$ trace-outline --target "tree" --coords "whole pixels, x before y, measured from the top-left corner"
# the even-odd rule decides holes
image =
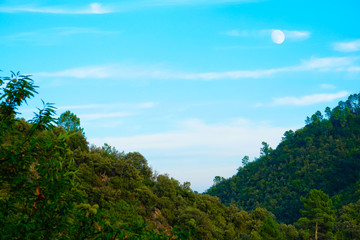
[[[282,234],[281,234],[279,225],[271,216],[267,216],[269,217],[266,217],[262,226],[260,229],[259,233],[262,237],[263,239],[270,240],[278,240],[282,239]]]
[[[349,108],[351,112],[357,115],[358,116],[360,112],[360,94],[354,94],[350,95],[345,103],[347,108]]]
[[[45,103],[43,108],[38,111],[29,123],[23,119],[16,119],[17,109],[36,93],[32,80],[27,76],[12,73],[11,77],[0,79],[0,179],[0,239],[69,239],[72,235],[77,239],[109,239],[116,236],[120,230],[113,230],[109,225],[111,220],[103,218],[103,215],[96,205],[91,206],[83,203],[83,197],[76,188],[77,183],[76,167],[72,152],[65,143],[71,134],[54,126],[56,119],[54,118],[55,112],[53,104]]]
[[[249,156],[244,156],[242,160],[242,166],[244,167],[248,165],[249,161]]]
[[[262,145],[263,146],[260,150],[260,156],[266,156],[270,154],[273,150],[270,146],[269,144],[264,141],[263,140]]]
[[[216,185],[220,183],[225,180],[223,177],[219,176],[215,176],[213,180],[214,185]]]
[[[80,119],[73,113],[68,110],[67,112],[62,113],[58,119],[58,126],[62,127],[67,131],[80,131],[82,134],[83,132],[83,128],[81,128],[80,123]]]
[[[148,165],[147,161],[140,153],[136,152],[130,152],[124,156],[125,161],[127,161],[127,162],[138,170],[139,170],[142,175],[147,178],[150,179],[152,175],[153,174],[151,169]]]
[[[12,73],[11,77],[1,79],[2,87],[0,97],[0,114],[1,118],[0,125],[1,138],[0,145],[0,187],[1,191],[0,204],[0,234],[3,239],[51,239],[68,227],[68,220],[65,216],[71,211],[73,206],[69,201],[72,197],[71,192],[73,176],[72,165],[64,145],[65,136],[49,130],[54,128],[54,107],[50,104],[46,103],[29,123],[15,118],[17,109],[36,93],[32,80],[27,76]]]
[[[315,124],[317,124],[323,120],[324,118],[321,112],[319,111],[316,112],[316,113],[311,116],[311,118],[309,117],[307,117],[305,121],[306,125]],[[328,109],[325,110],[327,115],[326,116],[329,114],[328,111]]]
[[[38,87],[34,85],[32,80],[29,75],[20,75],[19,71],[18,73],[11,72],[11,76],[9,77],[0,78],[0,86],[3,86],[0,93],[0,101],[2,101],[0,104],[0,120],[3,121],[8,120],[15,116],[17,108],[23,104],[23,103],[27,103],[27,99],[31,98],[37,93],[35,89]]]
[[[325,115],[327,120],[330,120],[331,116],[331,111],[330,107],[326,107],[325,110]]]
[[[291,130],[288,130],[290,131],[286,131],[284,134],[284,137],[282,137],[282,141],[290,140],[294,138],[295,134],[295,132]]]
[[[336,234],[337,239],[360,239],[360,200],[355,203],[351,203],[342,207],[343,208],[339,210],[339,216],[337,220],[336,227],[337,231]]]
[[[321,112],[319,111],[316,112],[316,113],[312,115],[312,122],[317,123],[323,120],[323,116]]]
[[[304,204],[305,210],[300,210],[303,217],[298,220],[298,224],[306,228],[311,228],[313,231],[313,235],[315,240],[320,239],[332,239],[335,220],[334,215],[334,211],[332,208],[332,201],[327,194],[320,190],[314,189],[309,191],[307,196],[300,199]]]

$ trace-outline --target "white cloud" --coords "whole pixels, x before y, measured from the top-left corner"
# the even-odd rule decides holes
[[[252,70],[243,70],[216,72],[212,72],[196,73],[176,71],[169,69],[165,69],[159,65],[149,66],[138,66],[123,64],[114,64],[99,66],[89,66],[69,69],[56,72],[45,72],[35,73],[32,75],[39,77],[66,77],[84,79],[82,78],[93,79],[104,79],[108,78],[119,79],[157,79],[180,80],[210,80],[233,79],[247,79],[266,78],[281,73],[285,73],[311,71],[328,72],[332,71],[355,72],[360,71],[360,67],[355,64],[359,57],[337,57],[317,58],[313,57],[309,60],[303,61],[298,65],[276,68]]]
[[[336,87],[334,85],[330,84],[323,83],[325,84],[321,84],[320,87],[323,89],[335,89]]]
[[[273,29],[253,30],[241,30],[233,29],[223,33],[226,34],[224,35],[239,37],[267,37],[271,36],[272,32],[278,29]],[[304,40],[309,38],[311,34],[309,31],[291,30],[281,30],[284,34],[286,38],[286,39],[297,40]]]
[[[152,108],[157,105],[155,102],[143,102],[145,103],[141,103],[137,105],[139,108]]]
[[[228,31],[223,34],[230,36],[241,36],[242,34],[237,30],[230,30]]]
[[[338,42],[333,44],[333,46],[334,50],[344,52],[353,52],[360,51],[360,39],[357,39],[357,40],[346,42]]]
[[[121,117],[129,116],[133,115],[132,113],[124,112],[114,112],[110,113],[101,113],[83,114],[79,114],[79,118],[84,121],[90,121],[94,120],[110,118]]]
[[[115,64],[110,65],[82,67],[64,70],[56,72],[44,72],[34,73],[33,75],[40,77],[58,77],[87,78],[101,79],[104,78],[131,79],[148,79],[193,80],[207,80],[230,79],[253,78],[267,77],[276,73],[281,72],[288,71],[288,69],[284,68],[261,70],[244,70],[221,72],[215,72],[195,73],[175,71],[149,66],[151,67],[139,67],[127,65]]]
[[[310,33],[309,31],[305,31],[289,30],[285,30],[282,32],[284,32],[286,39],[300,40],[304,40],[309,38],[310,37]]]
[[[60,106],[56,108],[59,110],[59,114],[63,111],[69,110],[75,112],[79,117],[82,121],[83,124],[87,125],[92,124],[91,121],[103,119],[110,119],[105,122],[98,122],[96,127],[103,127],[118,126],[120,123],[120,118],[132,116],[141,114],[144,109],[149,109],[155,107],[158,103],[148,101],[150,102],[128,103],[120,103],[122,102],[114,103],[92,104],[78,105]]]
[[[274,148],[280,141],[283,134],[289,128],[275,127],[262,122],[255,122],[244,119],[235,120],[227,124],[208,124],[196,119],[190,119],[179,124],[178,128],[166,132],[143,135],[120,137],[90,138],[88,142],[101,146],[106,143],[126,152],[139,151],[145,156],[156,170],[169,173],[173,176],[182,181],[190,181],[193,185],[195,190],[202,191],[211,186],[214,175],[221,175],[225,177],[229,177],[235,173],[237,167],[241,166],[241,160],[244,155],[248,155],[252,158],[259,156],[262,140],[267,142]],[[193,175],[183,171],[185,169],[192,169]],[[219,171],[213,171],[216,167]]]
[[[91,3],[90,6],[90,8],[84,11],[85,13],[98,14],[110,13],[111,11],[108,9],[104,8],[101,4],[97,3]]]
[[[123,121],[119,120],[120,119],[116,119],[111,121],[97,122],[95,123],[95,122],[91,124],[92,123],[87,122],[88,125],[90,125],[90,124],[94,126],[95,124],[96,126],[98,128],[102,128],[107,129],[105,128],[115,129],[122,125],[123,125]]]
[[[120,32],[112,31],[106,31],[93,28],[66,27],[58,27],[56,28],[40,29],[40,30],[28,32],[21,32],[9,35],[0,36],[0,43],[8,44],[12,44],[18,42],[29,42],[41,45],[45,45],[64,44],[64,39],[70,36],[77,35],[110,35],[117,34]]]
[[[17,6],[0,6],[0,12],[11,13],[17,13],[26,12],[37,13],[60,14],[104,14],[116,12],[134,11],[134,10],[151,7],[163,7],[195,5],[211,5],[220,4],[239,3],[244,3],[259,2],[264,0],[132,0],[130,1],[123,1],[119,3],[112,4],[112,7],[106,7],[99,3],[92,3],[85,7],[79,8],[67,8],[60,6],[39,6],[29,5]]]
[[[262,107],[267,105],[263,103],[258,102],[260,103],[258,103],[252,104],[251,107],[256,108]]]
[[[242,30],[234,29],[221,33],[229,36],[242,37],[265,37],[270,36],[273,30],[268,29],[262,30]]]
[[[61,106],[57,107],[57,109],[68,110],[78,110],[83,109],[81,110],[88,109],[111,109],[119,107],[129,107],[133,109],[136,108],[152,108],[157,105],[157,104],[158,103],[149,101],[150,102],[131,103],[120,103],[122,102],[116,103],[96,104],[77,105]]]
[[[118,64],[109,64],[111,65],[93,66],[89,66],[77,68],[74,68],[56,72],[42,72],[33,74],[37,76],[52,77],[62,77],[85,78],[93,78],[97,79],[106,78],[132,79],[140,79],[138,78],[151,79],[164,79],[171,78],[169,79],[177,78],[183,74],[160,69],[156,66],[137,66]]]
[[[274,98],[271,105],[277,106],[280,105],[287,105],[300,106],[311,105],[323,102],[329,102],[346,96],[350,94],[346,91],[341,91],[341,92],[330,94],[317,94],[299,97],[290,97],[290,96],[278,98]]]
[[[351,68],[355,66],[355,63],[357,59],[358,61],[358,57],[334,57],[320,58],[316,58],[312,57],[310,60],[306,61],[302,61],[302,65],[298,66],[298,70],[308,70],[329,71],[350,71]]]
[[[360,67],[358,66],[352,66],[354,67],[349,67],[347,70],[350,72],[360,72]]]
[[[58,7],[54,6],[49,7],[29,6],[30,5],[24,6],[14,6],[12,7],[0,6],[0,12],[11,13],[29,12],[36,13],[62,14],[103,14],[110,13],[113,11],[107,7],[103,7],[100,3],[92,3],[87,6],[83,8],[74,9]]]
[[[195,80],[208,80],[229,79],[233,79],[252,78],[256,78],[267,77],[280,72],[286,71],[286,69],[282,68],[277,68],[279,69],[256,70],[240,70],[236,71],[220,72],[208,72],[204,73],[184,74],[178,76],[182,76],[184,79]]]
[[[100,104],[89,104],[85,105],[77,105],[61,106],[57,107],[57,109],[62,110],[68,110],[85,109],[90,109],[101,108],[105,106],[106,106],[108,105]]]
[[[142,1],[138,2],[139,6],[143,4],[149,6],[169,6],[188,5],[203,5],[218,4],[237,3],[246,3],[259,2],[262,0],[150,0],[146,1]]]
[[[126,151],[140,151],[147,150],[166,151],[169,153],[176,149],[187,149],[187,152],[217,156],[240,156],[245,153],[254,156],[258,154],[262,140],[268,141],[273,146],[278,144],[282,133],[288,129],[270,126],[262,122],[254,123],[247,120],[235,121],[227,125],[210,125],[196,119],[194,120],[188,120],[179,125],[179,130],[175,130],[167,132],[145,135],[141,135],[125,137],[117,137],[95,138],[89,140],[94,144],[101,145],[105,142],[115,146],[120,146]],[[173,156],[187,155],[186,151],[181,153]]]
[[[49,31],[45,30],[43,31],[49,32],[53,32],[58,34],[59,35],[66,35],[85,34],[116,34],[120,32],[116,31],[110,31],[100,30],[96,28],[89,28],[71,27],[57,27],[59,28],[49,29]]]

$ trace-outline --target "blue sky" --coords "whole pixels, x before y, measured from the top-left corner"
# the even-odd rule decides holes
[[[39,95],[23,109],[23,116],[30,119],[35,107],[41,106],[40,98],[56,104],[58,115],[69,109],[79,116],[89,142],[101,146],[105,142],[124,152],[137,151],[144,155],[155,171],[168,174],[181,182],[190,181],[193,189],[201,192],[212,185],[214,176],[231,177],[241,165],[242,156],[258,157],[262,141],[266,141],[275,149],[285,131],[302,127],[306,117],[328,106],[333,107],[350,94],[359,92],[360,64],[360,2],[356,0],[332,1],[230,0],[133,0],[92,2],[88,1],[48,1],[0,0],[0,68],[4,77],[12,70],[31,75],[39,87]],[[280,30],[285,38],[283,42],[278,37],[272,38],[273,30]]]

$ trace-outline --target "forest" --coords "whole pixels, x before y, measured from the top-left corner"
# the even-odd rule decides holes
[[[182,183],[165,174],[159,174],[150,168],[146,158],[137,152],[124,153],[107,144],[100,147],[88,144],[79,118],[68,110],[56,118],[55,104],[43,102],[43,106],[37,109],[32,120],[22,119],[18,108],[36,96],[38,88],[30,76],[12,73],[9,77],[1,77],[0,82],[0,233],[1,239],[178,239],[229,240],[233,239],[256,240],[360,239],[360,94],[354,94],[333,108],[326,108],[323,114],[319,111],[306,119],[306,125],[299,130],[285,132],[281,142],[274,150],[263,141],[259,157],[251,161],[245,155],[236,175],[227,179],[218,176],[214,177],[214,185],[203,194],[192,191],[190,182]]]

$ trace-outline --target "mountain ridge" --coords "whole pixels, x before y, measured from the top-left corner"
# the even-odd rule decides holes
[[[360,160],[360,114],[359,94],[352,94],[345,103],[341,101],[332,111],[328,106],[325,110],[325,118],[319,110],[306,120],[306,125],[302,128],[295,131],[290,130],[286,132],[280,144],[273,151],[265,142],[261,152],[261,156],[257,159],[240,168],[234,176],[219,182],[205,192],[213,196],[217,196],[226,204],[234,203],[241,209],[249,210],[259,207],[263,207],[274,213],[279,221],[283,221],[287,223],[294,223],[300,216],[299,210],[301,206],[300,197],[306,195],[312,188],[321,189],[332,197],[342,198],[344,205],[347,201],[341,195],[347,188],[351,189],[357,186],[359,178]],[[345,198],[358,199],[353,194]]]

